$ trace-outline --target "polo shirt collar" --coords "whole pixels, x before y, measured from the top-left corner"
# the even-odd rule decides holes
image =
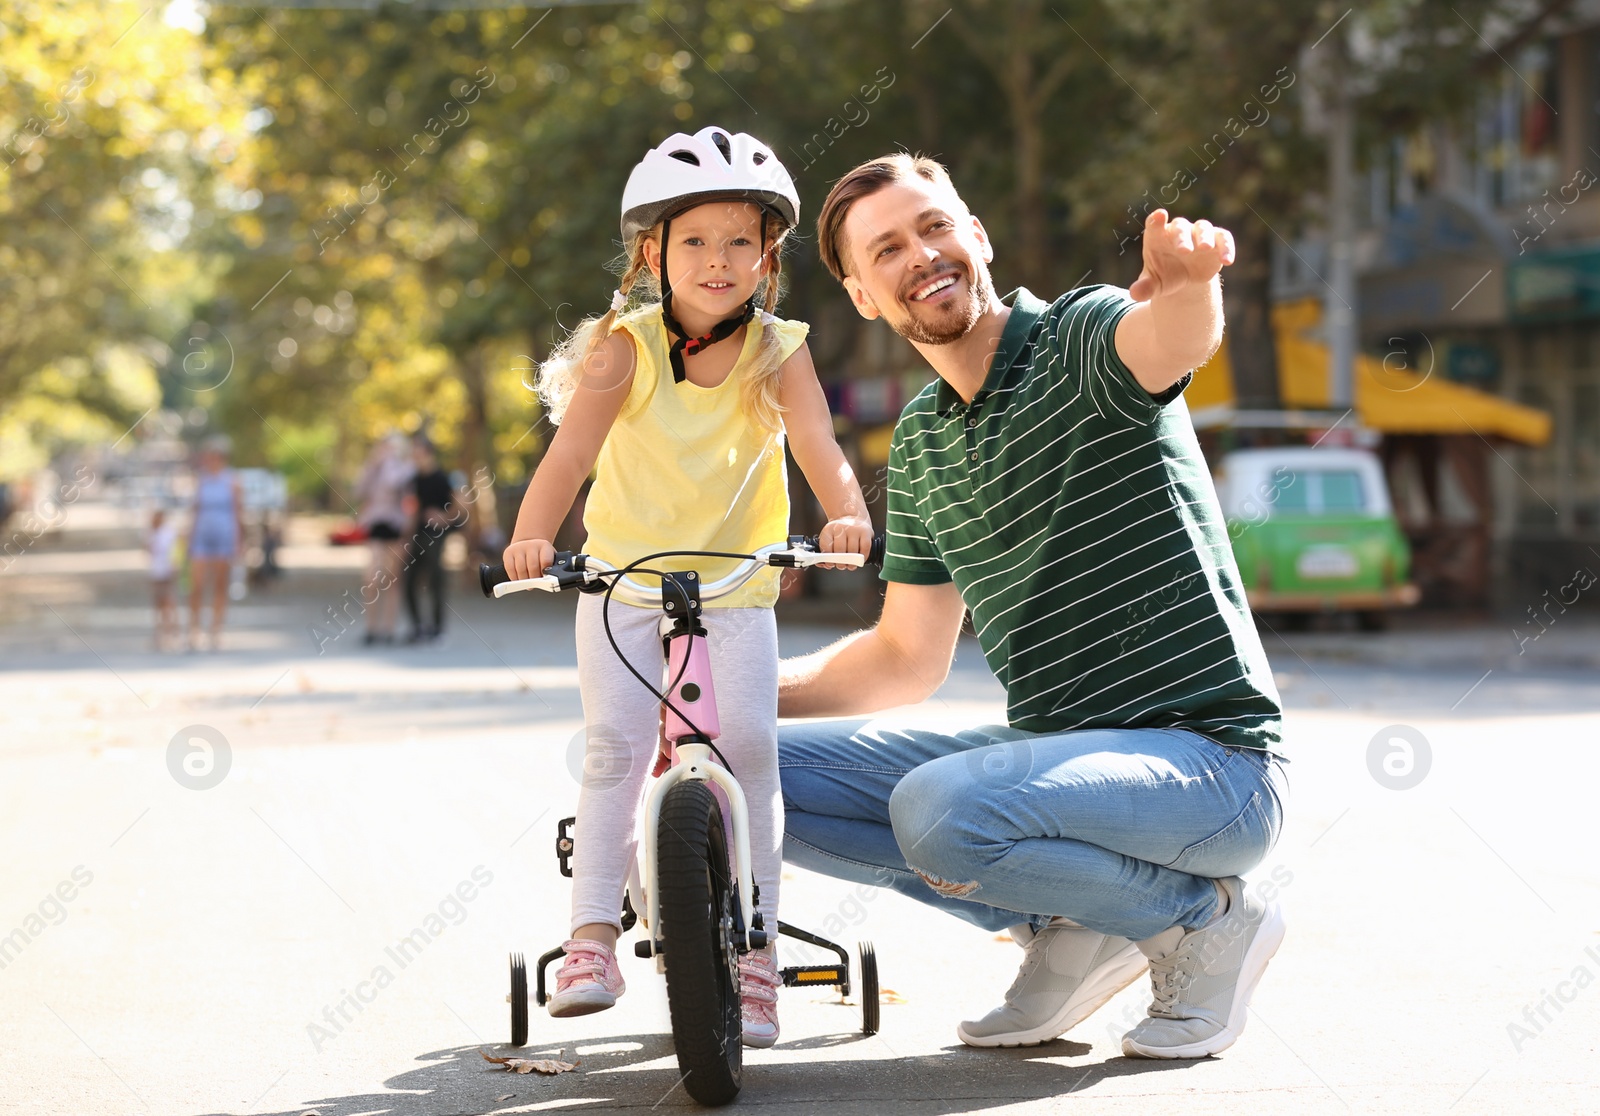
[[[972,406],[980,405],[986,395],[1001,386],[1017,357],[1033,333],[1033,328],[1049,309],[1049,305],[1033,295],[1025,288],[1019,287],[1001,300],[1013,309],[1005,325],[1000,342],[983,385],[974,397]],[[936,385],[936,412],[942,417],[948,416],[954,408],[968,406],[942,376]]]

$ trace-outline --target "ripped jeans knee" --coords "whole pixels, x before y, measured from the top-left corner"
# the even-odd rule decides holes
[[[980,889],[981,885],[978,881],[955,882],[946,880],[913,867],[915,874],[930,886],[935,892],[944,897],[961,899],[969,897]]]

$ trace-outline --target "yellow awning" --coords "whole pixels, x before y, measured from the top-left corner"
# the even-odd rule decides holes
[[[1363,426],[1385,433],[1495,435],[1530,445],[1544,445],[1550,440],[1552,421],[1547,412],[1446,380],[1442,375],[1388,369],[1380,359],[1358,354],[1355,387],[1356,410]],[[1277,343],[1280,397],[1284,408],[1326,411],[1329,406],[1327,345],[1306,336],[1321,322],[1321,301],[1306,299],[1279,304],[1272,311]],[[1226,340],[1216,356],[1199,370],[1185,394],[1191,413],[1235,406],[1235,388]]]

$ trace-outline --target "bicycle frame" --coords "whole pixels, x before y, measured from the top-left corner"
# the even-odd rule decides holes
[[[663,608],[665,683],[671,687],[665,707],[665,737],[670,749],[670,767],[658,777],[646,796],[640,854],[627,884],[631,892],[637,880],[644,902],[634,906],[650,936],[639,944],[639,955],[655,957],[657,972],[665,972],[666,960],[654,935],[660,924],[656,841],[662,805],[670,788],[690,778],[711,782],[722,791],[728,808],[725,823],[731,828],[730,869],[737,881],[740,908],[735,931],[740,952],[764,947],[770,938],[763,925],[751,865],[748,809],[743,791],[733,774],[713,759],[713,742],[721,735],[710,658],[699,616],[701,602],[724,596],[743,586],[762,566],[803,567],[825,563],[859,568],[865,561],[862,555],[822,553],[799,548],[799,539],[771,545],[745,556],[748,566],[702,587],[693,573],[670,575],[683,592],[675,594],[634,582],[623,571],[591,556],[560,554],[550,572],[538,578],[505,581],[491,588],[495,597],[534,588],[554,592],[576,587],[595,591],[592,584],[606,576],[615,577],[610,592],[629,604]]]

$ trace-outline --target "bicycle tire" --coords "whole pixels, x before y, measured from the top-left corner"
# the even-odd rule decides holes
[[[742,1086],[742,1022],[739,998],[738,958],[731,933],[736,896],[720,807],[707,782],[687,779],[669,788],[662,805],[658,826],[657,855],[660,920],[659,935],[665,959],[667,992],[675,1051],[686,1092],[702,1105],[715,1106],[731,1102]]]

